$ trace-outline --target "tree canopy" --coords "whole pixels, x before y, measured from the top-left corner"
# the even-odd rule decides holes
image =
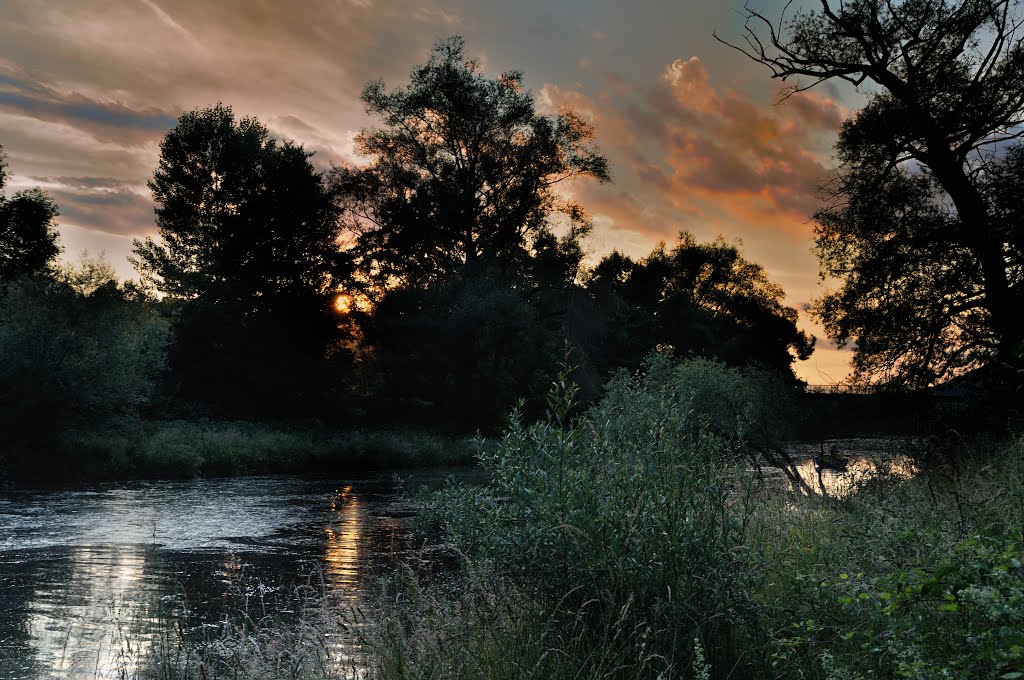
[[[44,455],[53,438],[72,426],[108,424],[112,418],[133,413],[151,400],[158,377],[165,367],[169,330],[167,321],[155,310],[153,303],[132,287],[118,283],[109,264],[101,260],[84,258],[78,267],[61,266],[54,269],[53,276],[25,277],[10,283],[0,294],[0,431],[5,442],[5,452],[16,456],[11,465],[39,465],[28,457]]]
[[[816,307],[830,334],[842,344],[855,341],[857,367],[863,379],[893,379],[912,385],[926,385],[989,362],[1020,367],[1023,332],[1018,317],[1021,304],[1020,215],[998,203],[1010,178],[1004,174],[1015,157],[1001,158],[1008,142],[1020,136],[1024,119],[1024,49],[1021,6],[1017,0],[864,0],[836,3],[822,0],[820,8],[773,20],[748,7],[746,44],[737,48],[772,69],[773,77],[794,80],[790,93],[835,78],[865,87],[870,102],[844,126],[838,143],[839,173],[827,190],[834,201],[818,215],[817,244],[825,274],[840,278],[841,289],[825,294]]]
[[[52,199],[39,189],[31,189],[15,193],[10,199],[4,193],[7,177],[7,166],[2,147],[0,147],[0,282],[11,280],[22,275],[40,272],[48,266],[60,253],[55,221],[58,211]]]
[[[179,300],[242,304],[248,313],[268,308],[281,298],[290,299],[298,295],[327,293],[337,257],[336,211],[323,186],[322,179],[309,161],[311,153],[290,142],[278,143],[263,124],[251,117],[236,121],[231,108],[220,104],[213,107],[186,112],[160,143],[160,162],[149,185],[153,193],[159,238],[135,242],[135,265],[145,280],[166,296]]]
[[[662,242],[645,258],[637,262],[615,251],[603,259],[593,270],[587,287],[606,314],[608,330],[600,364],[638,367],[644,356],[657,347],[671,346],[678,354],[711,357],[733,364],[757,363],[792,376],[792,361],[810,357],[815,340],[796,327],[798,311],[783,304],[783,289],[769,280],[763,267],[745,259],[737,246],[720,239],[710,243],[700,243],[688,232],[681,232],[675,246],[669,251]]]
[[[354,284],[377,300],[386,289],[404,286],[423,287],[442,282],[463,266],[515,277],[524,267],[534,238],[549,229],[552,215],[562,214],[578,237],[590,227],[582,207],[563,198],[554,187],[578,176],[608,181],[607,160],[592,146],[593,127],[569,109],[552,116],[536,114],[533,94],[522,87],[522,73],[510,70],[493,79],[482,72],[479,62],[465,57],[463,38],[453,37],[436,43],[427,63],[413,68],[409,84],[390,91],[379,81],[368,84],[361,96],[368,112],[382,122],[381,128],[365,130],[357,137],[357,150],[370,159],[369,165],[337,167],[332,174],[332,187],[343,210],[343,222],[353,235]]]

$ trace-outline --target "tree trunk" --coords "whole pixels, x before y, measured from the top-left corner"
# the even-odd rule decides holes
[[[1017,368],[1020,361],[1017,352],[1024,337],[1014,317],[1020,312],[1015,308],[1007,270],[1004,247],[1001,237],[993,227],[987,206],[978,189],[964,171],[963,164],[951,153],[935,153],[930,150],[927,162],[934,175],[949,195],[957,211],[960,223],[960,238],[965,245],[970,248],[981,268],[986,309],[991,316],[991,323],[998,342],[997,358],[1001,362]]]

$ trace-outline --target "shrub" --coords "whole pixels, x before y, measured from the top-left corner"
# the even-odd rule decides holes
[[[452,542],[469,554],[484,559],[535,597],[570,616],[587,606],[596,630],[617,617],[624,607],[633,607],[665,669],[690,667],[695,635],[705,641],[711,665],[732,664],[732,636],[751,613],[748,553],[742,542],[753,508],[749,501],[754,478],[734,464],[744,460],[751,436],[769,436],[784,398],[765,394],[775,383],[755,370],[729,368],[713,361],[695,360],[676,364],[656,354],[639,376],[619,375],[609,383],[606,396],[581,419],[568,420],[575,388],[563,377],[549,395],[547,419],[527,425],[516,412],[500,442],[479,454],[480,464],[493,476],[492,484],[481,488],[449,487],[432,506]]]

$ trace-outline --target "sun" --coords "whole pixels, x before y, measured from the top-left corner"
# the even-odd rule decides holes
[[[349,295],[343,294],[339,294],[336,298],[334,304],[336,311],[342,314],[346,314],[350,312],[353,306],[353,300]]]

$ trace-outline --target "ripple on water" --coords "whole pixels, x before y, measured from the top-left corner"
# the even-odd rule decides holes
[[[154,635],[173,617],[186,616],[195,629],[216,621],[229,608],[270,608],[310,565],[321,569],[328,589],[349,604],[364,606],[378,575],[408,550],[408,519],[416,508],[402,497],[390,475],[344,483],[281,477],[128,484],[58,492],[12,492],[0,494],[0,678],[93,678],[111,674],[125,642],[120,636],[127,621],[142,635]]]

